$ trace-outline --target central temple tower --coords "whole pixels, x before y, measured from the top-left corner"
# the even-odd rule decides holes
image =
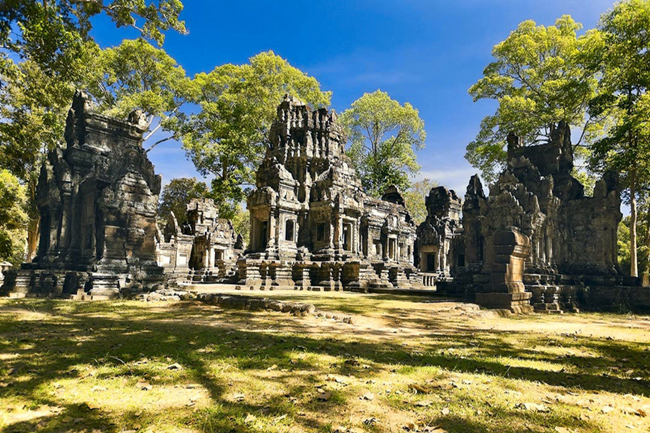
[[[415,238],[415,227],[404,205],[404,200],[393,186],[381,200],[366,196],[348,157],[344,154],[345,136],[342,128],[337,121],[336,114],[325,109],[313,109],[294,98],[286,97],[277,109],[277,117],[270,130],[269,142],[264,160],[257,172],[256,189],[249,197],[248,203],[251,219],[251,233],[249,253],[240,263],[240,279],[243,284],[255,286],[263,285],[282,286],[322,287],[326,289],[365,288],[374,285],[387,288],[419,285],[413,265],[413,245]]]

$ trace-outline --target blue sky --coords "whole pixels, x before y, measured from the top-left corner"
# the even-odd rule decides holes
[[[476,172],[463,157],[466,146],[476,134],[482,117],[495,111],[495,104],[489,100],[473,103],[466,90],[481,77],[483,68],[490,62],[492,47],[504,39],[521,21],[532,19],[539,24],[550,25],[563,14],[569,14],[587,28],[595,27],[600,15],[612,7],[613,0],[459,0],[455,1],[415,0],[356,0],[230,1],[184,0],[185,7],[182,16],[189,30],[188,36],[169,32],[164,47],[190,75],[227,63],[240,64],[259,52],[271,50],[285,58],[293,65],[318,79],[323,89],[333,91],[332,107],[341,112],[364,93],[381,89],[400,102],[409,102],[418,109],[427,133],[426,148],[417,154],[422,170],[417,179],[427,177],[455,190],[462,196],[470,176]],[[150,158],[166,182],[175,177],[198,175],[178,142],[166,142],[150,152]],[[136,37],[138,33],[129,29],[116,29],[105,20],[99,19],[92,33],[102,47],[118,45],[122,39]]]

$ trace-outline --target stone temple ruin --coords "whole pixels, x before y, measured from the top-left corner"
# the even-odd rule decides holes
[[[354,170],[344,152],[345,138],[335,114],[324,109],[313,110],[298,100],[287,97],[278,107],[276,120],[271,129],[269,143],[264,160],[257,173],[256,188],[248,198],[251,225],[249,253],[239,261],[240,284],[249,287],[295,287],[317,290],[358,290],[420,287],[422,282],[413,263],[415,226],[404,205],[404,200],[396,187],[389,188],[381,200],[369,197],[363,191]]]
[[[448,190],[443,186],[432,188],[425,201],[427,212],[427,219],[417,227],[417,257],[419,257],[419,268],[423,274],[424,278],[433,278],[434,283],[443,281],[448,282],[453,281],[452,270],[454,256],[460,261],[464,260],[463,255],[458,252],[460,237],[462,233],[461,218],[461,200],[453,190]]]
[[[486,307],[522,312],[534,310],[555,312],[585,307],[611,308],[618,303],[650,310],[650,290],[621,274],[617,264],[617,229],[621,218],[619,189],[615,175],[607,174],[597,183],[592,197],[585,196],[583,186],[572,176],[573,158],[569,127],[561,122],[552,132],[550,143],[524,147],[517,136],[509,135],[507,166],[486,195],[478,176],[471,177],[463,203],[455,192],[437,186],[426,196],[427,219],[416,229],[399,191],[391,186],[380,200],[366,195],[344,151],[345,137],[334,112],[311,108],[289,96],[279,105],[263,161],[256,174],[256,188],[247,199],[251,225],[250,244],[246,251],[230,220],[219,218],[218,208],[208,199],[194,199],[187,205],[187,222],[180,225],[172,213],[162,231],[155,222],[161,182],[142,147],[143,122],[137,111],[126,122],[97,114],[83,92],[76,94],[68,119],[65,135],[66,146],[49,152],[39,178],[37,201],[41,218],[40,244],[36,258],[16,271],[8,271],[2,291],[17,296],[73,296],[79,298],[109,298],[181,283],[227,283],[241,288],[379,291],[437,288],[439,293],[471,299]]]
[[[87,294],[96,299],[113,297],[122,291],[157,287],[164,282],[163,268],[157,266],[155,253],[156,215],[161,182],[142,147],[142,135],[145,130],[144,119],[139,112],[132,113],[127,122],[93,113],[91,101],[82,93],[78,91],[68,114],[65,136],[66,147],[50,151],[40,173],[37,192],[37,203],[40,215],[40,240],[37,254],[33,262],[23,264],[9,287],[15,297],[29,293],[41,295],[60,295]]]
[[[243,241],[241,235],[237,234],[230,220],[219,218],[219,210],[211,199],[204,198],[200,199],[192,199],[187,206],[187,221],[180,227],[175,215],[171,212],[162,234],[159,230],[157,237],[157,263],[164,268],[168,278],[178,282],[209,283],[230,282],[237,273],[237,260],[243,252]]]
[[[453,281],[443,287],[449,293],[475,295],[477,303],[487,307],[524,311],[532,310],[556,311],[575,308],[586,286],[620,286],[623,278],[617,268],[617,228],[622,216],[620,209],[620,194],[615,177],[610,173],[598,181],[592,197],[585,196],[583,186],[570,174],[574,167],[569,125],[560,122],[552,133],[550,142],[542,145],[524,147],[517,136],[508,136],[508,155],[507,166],[486,197],[479,179],[476,175],[470,180],[462,210],[462,234],[445,260],[452,265]],[[457,203],[450,192],[450,199],[437,201],[430,213],[445,215],[452,222],[458,213],[446,203]]]

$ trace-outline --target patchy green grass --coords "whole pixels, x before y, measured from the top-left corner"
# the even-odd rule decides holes
[[[37,300],[0,300],[0,431],[5,432],[317,432],[391,432],[418,431],[475,432],[649,432],[650,426],[650,318],[646,316],[589,314],[555,316],[538,315],[503,318],[489,312],[479,312],[456,303],[406,297],[308,292],[241,293],[313,302],[320,311],[354,316],[354,324],[312,316],[296,317],[281,313],[229,310],[194,303],[88,302]]]

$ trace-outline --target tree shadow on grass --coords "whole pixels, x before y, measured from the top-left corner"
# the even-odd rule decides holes
[[[269,417],[289,416],[284,420],[309,430],[326,431],[329,423],[323,419],[336,420],[345,402],[344,393],[337,400],[321,402],[314,396],[304,398],[303,407],[322,416],[300,415],[294,405],[282,396],[263,397],[260,403],[234,402],[228,396],[231,387],[211,365],[215,363],[234,363],[240,369],[253,374],[275,368],[287,371],[268,380],[282,383],[290,396],[305,396],[325,371],[306,359],[296,360],[296,353],[323,354],[359,362],[337,362],[327,372],[351,375],[364,379],[372,379],[383,365],[394,364],[410,367],[435,366],[448,371],[483,374],[544,383],[569,389],[650,395],[648,382],[584,372],[571,373],[505,365],[489,359],[502,357],[541,360],[553,363],[561,363],[551,354],[545,355],[518,348],[505,340],[510,334],[495,330],[483,331],[479,337],[471,330],[459,326],[449,335],[438,331],[414,354],[399,343],[383,342],[324,340],[294,333],[300,322],[280,313],[254,313],[243,311],[228,311],[222,323],[212,323],[209,319],[225,314],[221,309],[182,303],[147,311],[129,304],[94,303],[90,304],[64,304],[42,301],[11,304],[15,312],[44,313],[42,320],[17,321],[0,314],[0,354],[18,354],[0,366],[0,381],[11,382],[10,386],[0,388],[0,397],[23,396],[40,405],[64,407],[63,413],[9,425],[2,432],[43,431],[77,431],[97,425],[100,431],[113,432],[133,421],[133,413],[111,414],[62,401],[53,392],[46,392],[61,378],[83,378],[77,367],[90,364],[111,366],[114,370],[96,378],[107,379],[122,376],[131,382],[146,378],[156,387],[179,382],[200,384],[208,393],[212,405],[187,416],[184,423],[200,431],[229,432],[260,432],[244,419],[247,413],[261,413]],[[648,353],[620,342],[574,341],[575,346],[593,345],[594,350],[604,351],[614,359],[628,358],[635,368],[643,368]],[[515,433],[524,421],[555,423],[571,427],[568,421],[554,414],[533,415],[513,411],[500,415],[510,421],[499,431]],[[145,367],[134,364],[144,356],[152,360],[172,360],[183,367],[180,377],[158,377]],[[494,425],[440,416],[437,421],[450,432],[493,431]],[[440,347],[473,347],[478,339],[480,352],[476,357],[460,357],[439,351]],[[283,333],[271,333],[254,323],[261,316],[278,322],[273,326]],[[604,358],[594,361],[599,369],[613,367],[615,363]],[[295,374],[304,374],[302,383],[294,385]],[[149,417],[144,415],[137,421],[145,427]],[[350,327],[350,337],[354,338],[355,327]],[[373,368],[365,368],[362,363],[373,363]],[[74,421],[79,418],[88,419],[80,424]],[[443,323],[436,325],[444,332]]]

